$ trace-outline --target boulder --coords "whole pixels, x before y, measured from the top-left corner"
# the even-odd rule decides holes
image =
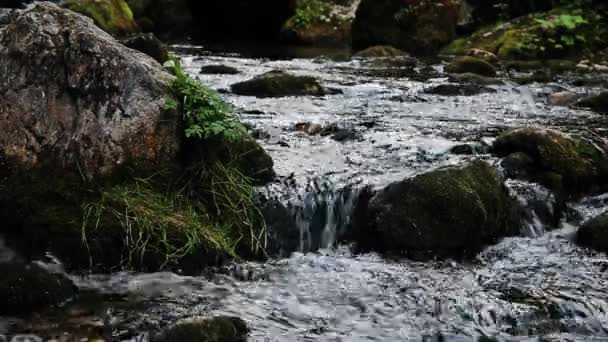
[[[246,324],[241,318],[220,316],[208,319],[199,318],[184,320],[173,325],[165,329],[159,334],[152,336],[151,341],[154,342],[247,342],[248,329]]]
[[[496,71],[494,67],[489,63],[481,59],[473,57],[468,56],[464,57],[460,57],[453,60],[445,67],[445,71],[449,73],[459,74],[468,73],[478,74],[479,75],[488,77],[492,77],[496,76]]]
[[[391,184],[376,194],[365,207],[356,210],[365,211],[365,216],[359,213],[355,227],[354,239],[359,249],[377,251],[382,253],[402,255],[418,258],[431,258],[437,256],[461,257],[474,255],[487,245],[495,242],[502,237],[519,234],[521,223],[520,209],[516,201],[510,197],[495,169],[483,161],[475,161],[463,167],[452,167],[440,169],[410,178]]]
[[[325,94],[324,90],[315,78],[307,76],[296,76],[283,71],[272,71],[257,76],[250,80],[233,84],[230,89],[236,94],[249,96],[264,97],[304,96],[321,96]]]
[[[8,262],[10,263],[0,263],[0,271],[2,274],[0,281],[0,300],[2,304],[0,307],[0,315],[4,316],[9,315],[26,315],[35,313],[41,310],[50,309],[59,305],[74,296],[75,292],[75,287],[73,283],[63,275],[49,273],[49,272],[37,265],[20,263]]]
[[[608,213],[604,213],[589,220],[580,227],[577,233],[576,240],[579,245],[587,247],[604,252],[608,252]]]
[[[406,55],[406,53],[398,49],[391,46],[379,45],[375,46],[369,47],[354,54],[355,57],[396,57]]]
[[[608,92],[604,92],[599,94],[588,97],[580,100],[577,104],[577,106],[590,109],[601,114],[608,114]]]
[[[202,67],[201,66],[200,74],[223,74],[227,75],[240,74],[239,70],[233,67],[222,65],[216,64],[218,65],[206,65]]]
[[[515,163],[508,162],[514,166],[520,165],[525,168],[518,170],[511,168],[510,174],[521,175],[526,178],[540,183],[562,196],[569,197],[575,197],[588,193],[600,191],[606,187],[605,177],[607,169],[607,159],[604,153],[591,141],[581,138],[574,138],[560,132],[546,129],[530,128],[523,128],[506,132],[499,136],[493,144],[493,152],[501,157],[512,155],[511,160],[516,153],[524,153],[528,158],[519,154]]]
[[[213,229],[226,223],[221,218],[239,218],[234,212],[212,217],[219,209],[207,194],[214,189],[192,189],[191,183],[183,180],[202,167],[214,171],[215,182],[191,182],[201,187],[223,182],[222,177],[231,177],[231,185],[248,177],[256,181],[273,177],[271,158],[235,121],[234,125],[244,133],[233,139],[214,137],[196,139],[185,137],[187,120],[178,105],[169,106],[181,95],[175,93],[175,78],[153,59],[124,46],[84,17],[45,1],[18,15],[0,30],[0,155],[0,217],[3,221],[2,232],[8,234],[25,253],[53,252],[69,267],[99,266],[103,270],[118,267],[138,268],[145,261],[147,271],[164,267],[173,249],[190,245],[191,234],[207,230],[199,241],[204,261],[211,263],[231,253],[208,242],[208,234],[220,234]],[[215,92],[199,93],[204,86],[189,79],[190,93],[210,115],[221,116],[227,107]],[[137,231],[147,237],[148,249],[129,245],[125,234]],[[248,202],[241,190],[251,186],[242,181],[237,192],[223,188],[224,196],[237,196],[233,200]],[[123,214],[138,218],[138,224],[125,228]],[[231,236],[223,236],[232,246],[243,231],[235,230]],[[199,213],[200,208],[214,208]],[[183,189],[170,191],[176,185]]]
[[[128,4],[123,0],[108,0],[104,1],[90,0],[65,0],[63,6],[71,10],[85,15],[93,19],[98,26],[105,31],[111,34],[120,36],[124,35],[128,35],[138,31],[138,27],[133,17],[133,14]]]
[[[146,33],[137,35],[123,41],[123,44],[128,47],[146,54],[154,59],[158,62],[162,64],[169,59],[169,52],[167,46],[163,43],[152,33]]]
[[[432,54],[454,39],[461,6],[460,1],[444,0],[362,0],[357,10],[352,29],[352,46],[355,51],[362,50],[371,46],[382,45],[390,45],[416,55]]]
[[[499,62],[498,57],[493,53],[482,49],[472,48],[474,49],[470,49],[467,53],[467,56],[478,58],[492,64],[496,64]]]
[[[297,0],[294,14],[284,24],[281,31],[281,40],[287,43],[307,45],[326,46],[348,46],[350,41],[351,25],[353,17],[348,7],[352,5],[350,0],[343,3],[329,0]]]
[[[568,91],[561,91],[549,95],[547,98],[547,103],[553,106],[568,106],[576,102],[577,97],[578,97],[576,93]]]

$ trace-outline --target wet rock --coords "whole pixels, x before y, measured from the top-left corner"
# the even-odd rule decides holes
[[[501,161],[501,165],[503,169],[505,176],[509,178],[527,178],[533,173],[534,169],[534,160],[529,156],[525,153],[521,152],[516,152],[508,155]]]
[[[581,138],[576,139],[560,132],[546,129],[524,128],[507,132],[498,137],[493,144],[493,152],[500,156],[505,156],[519,152],[526,154],[534,162],[530,172],[529,159],[522,157],[518,159],[525,161],[528,178],[541,184],[563,196],[570,197],[575,197],[585,193],[594,192],[604,188],[606,183],[604,176],[606,172],[606,156],[593,143]]]
[[[26,315],[40,311],[40,310],[53,308],[67,300],[75,294],[75,287],[72,282],[62,275],[54,274],[50,273],[39,266],[34,264],[10,263],[0,263],[0,271],[2,275],[0,279],[0,300],[2,304],[0,307],[0,315]]]
[[[353,129],[339,129],[331,134],[331,138],[336,141],[341,142],[347,141],[350,140],[359,140],[361,137],[360,133]]]
[[[445,67],[445,71],[449,73],[459,74],[466,73],[471,73],[489,77],[496,77],[496,70],[492,65],[485,61],[481,59],[473,57],[466,56],[457,58],[452,61]]]
[[[459,257],[476,255],[485,245],[493,243],[502,237],[519,234],[520,225],[519,207],[515,200],[511,199],[495,170],[485,162],[476,161],[464,167],[444,168],[391,184],[372,198],[367,205],[365,217],[355,222],[355,240],[360,250],[375,250],[383,253],[405,255],[412,257],[429,258],[437,256],[454,256]]]
[[[475,147],[470,144],[460,144],[462,145],[457,145],[450,148],[450,152],[451,154],[460,155],[473,155],[475,152]]]
[[[258,202],[258,207],[261,212],[266,223],[266,228],[268,235],[268,242],[266,251],[270,257],[289,257],[291,253],[297,251],[300,247],[300,231],[298,227],[293,214],[286,206],[277,200],[259,197]]]
[[[578,230],[576,240],[579,245],[592,248],[599,251],[608,252],[608,213],[604,213],[596,217],[591,219],[582,225]]]
[[[271,71],[257,76],[250,80],[234,84],[230,88],[236,94],[249,96],[264,97],[304,96],[321,96],[325,94],[324,90],[315,78],[307,76],[296,76],[283,71]]]
[[[505,83],[501,80],[496,78],[491,77],[487,77],[472,73],[463,73],[459,74],[450,74],[448,77],[448,81],[456,83],[469,83],[479,85],[501,85]]]
[[[548,104],[549,104],[553,106],[569,106],[569,105],[574,103],[578,97],[576,93],[571,92],[567,91],[561,91],[549,95],[547,99]]]
[[[123,44],[128,47],[139,51],[146,54],[162,64],[169,59],[169,54],[167,46],[158,39],[154,34],[150,33],[145,34],[140,34],[132,37],[124,41],[123,40]]]
[[[227,75],[239,74],[240,72],[239,70],[233,67],[217,64],[219,65],[206,65],[202,67],[201,66],[200,74],[229,74]]]
[[[467,51],[467,56],[473,57],[484,60],[485,61],[492,64],[497,64],[499,60],[497,56],[494,53],[481,49],[474,48]]]
[[[577,106],[585,108],[588,108],[601,114],[608,114],[608,91],[600,94],[588,97],[581,100],[577,103]]]
[[[321,125],[317,123],[304,122],[300,123],[297,123],[293,128],[297,131],[303,132],[311,136],[320,134],[321,133],[323,129],[322,125]]]
[[[441,84],[436,86],[425,88],[424,93],[429,94],[439,95],[446,96],[470,96],[477,95],[483,93],[494,93],[497,91],[495,89],[474,84]]]
[[[461,7],[461,3],[448,0],[431,1],[427,0],[417,0],[404,2],[399,0],[363,0],[358,7],[352,30],[352,46],[356,51],[365,49],[371,46],[384,45],[389,45],[407,52],[418,55],[430,54],[436,52],[439,48],[448,43],[454,38]]]
[[[134,33],[138,31],[138,27],[134,20],[133,15],[129,6],[124,0],[109,0],[105,1],[87,0],[65,0],[63,6],[71,10],[85,15],[93,19],[96,25],[105,31],[111,34],[120,36]]]
[[[373,57],[394,57],[406,55],[406,53],[398,49],[391,46],[381,45],[376,46],[372,46],[358,52],[353,55],[356,57],[362,57],[366,58]]]
[[[179,322],[163,331],[159,334],[152,337],[151,342],[247,342],[248,329],[246,324],[241,318],[220,316],[208,319],[199,318],[186,320]]]

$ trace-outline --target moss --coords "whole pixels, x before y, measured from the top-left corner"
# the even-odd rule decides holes
[[[10,263],[0,263],[0,272],[2,276],[0,280],[0,300],[3,304],[0,307],[0,315],[26,315],[34,313],[41,310],[55,307],[62,303],[74,295],[74,285],[68,279],[61,275],[52,274],[34,264]]]
[[[458,74],[467,73],[471,73],[489,77],[493,77],[496,76],[496,71],[494,67],[489,63],[481,59],[468,56],[460,57],[455,59],[451,62],[445,67],[445,71],[449,73],[454,73]]]
[[[179,322],[173,326],[163,331],[162,333],[152,337],[152,342],[243,342],[247,341],[247,336],[248,330],[245,322],[238,318],[221,316],[209,319],[195,319]]]
[[[381,45],[373,46],[365,49],[356,53],[354,56],[359,57],[395,57],[402,56],[406,53],[398,49],[391,46]]]
[[[134,19],[133,14],[128,4],[123,0],[109,0],[105,1],[87,0],[66,0],[63,5],[69,9],[87,16],[93,19],[100,28],[109,33],[116,35],[126,35],[137,31],[138,29]]]
[[[534,172],[529,177],[542,183],[548,187],[564,196],[575,197],[603,186],[601,173],[605,160],[604,155],[591,144],[582,139],[575,139],[556,131],[530,128],[523,128],[504,133],[493,143],[493,151],[501,157],[516,152],[523,152],[534,160]]]
[[[517,213],[517,205],[509,196],[495,170],[486,163],[478,161],[462,168],[451,168],[441,169],[390,185],[371,200],[366,225],[357,227],[358,245],[364,249],[373,249],[381,252],[411,255],[442,256],[472,256],[484,246],[504,236],[518,234],[520,218]]]
[[[586,222],[580,227],[577,233],[577,243],[583,246],[589,247],[604,252],[608,252],[608,213],[604,213]]]
[[[307,76],[300,76],[292,75],[282,71],[273,71],[257,76],[250,80],[234,84],[231,87],[232,91],[237,94],[241,95],[263,97],[302,96],[312,95],[313,96],[320,96],[324,95],[324,90],[315,78]]]

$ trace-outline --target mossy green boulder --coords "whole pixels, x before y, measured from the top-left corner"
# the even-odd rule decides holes
[[[236,94],[249,96],[264,97],[304,96],[321,96],[325,94],[324,89],[314,77],[306,76],[298,76],[282,71],[272,71],[257,76],[252,79],[234,84],[230,88]]]
[[[582,225],[578,230],[576,240],[579,245],[587,247],[604,252],[608,252],[608,213],[604,213],[591,219]]]
[[[85,15],[93,19],[97,25],[105,31],[114,35],[128,35],[138,31],[138,27],[134,19],[133,14],[128,4],[123,0],[106,0],[102,1],[94,0],[66,0],[63,5],[67,8],[74,11]]]
[[[478,58],[467,56],[463,56],[465,57],[460,57],[453,60],[445,67],[445,71],[449,73],[458,74],[470,73],[488,77],[492,77],[496,76],[496,71],[494,67],[489,63],[484,60]]]
[[[75,295],[75,287],[73,283],[63,275],[53,274],[34,264],[27,264],[16,262],[9,262],[5,263],[0,263],[0,273],[3,275],[0,278],[0,310],[0,315],[28,315],[44,310],[51,309],[61,304],[70,298]]]
[[[389,254],[404,255],[417,258],[450,257],[460,257],[473,256],[485,246],[494,242],[503,237],[519,234],[521,215],[517,202],[510,197],[495,169],[485,162],[475,161],[463,167],[452,167],[440,169],[394,183],[379,192],[368,203],[364,220],[360,216],[355,225],[355,241],[360,250],[372,250]]]
[[[295,0],[295,14],[286,21],[281,30],[281,37],[284,42],[307,45],[326,46],[348,46],[350,42],[352,16],[342,15],[336,13],[347,12],[349,3],[343,4],[328,0]]]
[[[190,319],[179,322],[163,331],[159,334],[151,338],[152,342],[247,342],[248,329],[246,324],[241,318],[221,316],[208,319],[198,318],[200,319]]]
[[[535,128],[523,128],[507,132],[498,137],[493,144],[493,152],[499,156],[503,157],[518,153],[525,153],[533,162],[532,166],[528,165],[526,171],[521,173],[555,191],[561,196],[570,197],[576,197],[588,193],[596,192],[606,188],[607,159],[604,153],[597,148],[590,142],[581,138],[575,138],[554,130]]]
[[[382,45],[390,45],[414,55],[432,54],[436,52],[455,38],[455,31],[460,11],[461,3],[451,0],[363,0],[357,10],[352,29],[352,46],[355,51],[363,50],[371,46]]]
[[[604,92],[599,94],[588,97],[581,100],[577,103],[577,106],[590,109],[601,114],[608,114],[608,92]]]

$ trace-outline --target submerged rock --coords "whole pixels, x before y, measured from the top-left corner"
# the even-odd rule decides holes
[[[151,338],[152,342],[247,342],[248,329],[246,324],[241,318],[220,316],[208,319],[199,318],[181,321],[166,329],[159,334]]]
[[[577,106],[590,109],[601,114],[608,114],[608,91],[600,94],[585,98],[581,100],[577,103]]]
[[[271,71],[257,76],[250,80],[234,84],[231,87],[232,92],[241,95],[261,97],[307,96],[322,96],[326,92],[314,77],[306,76],[296,76],[283,71]]]
[[[10,263],[0,263],[0,273],[3,275],[0,278],[0,301],[3,303],[0,306],[0,315],[26,315],[38,312],[40,310],[53,308],[67,300],[75,294],[75,287],[73,283],[63,275],[49,273],[38,265],[8,262]]]
[[[591,219],[582,225],[577,232],[577,243],[580,245],[592,248],[604,252],[608,252],[608,213],[604,213],[596,217]]]
[[[464,57],[457,58],[452,61],[445,67],[445,71],[449,73],[459,74],[468,73],[478,74],[479,75],[488,77],[492,77],[496,76],[496,71],[494,67],[489,63],[481,59],[473,57],[468,56]]]
[[[154,34],[150,33],[145,34],[140,34],[132,37],[124,41],[123,40],[123,44],[128,47],[139,51],[146,54],[154,59],[158,62],[162,64],[169,59],[169,52],[167,46],[158,39]]]
[[[373,250],[384,253],[426,258],[437,256],[454,256],[458,257],[474,255],[487,245],[495,242],[502,237],[519,234],[521,220],[518,204],[511,198],[494,168],[484,162],[476,161],[464,167],[444,168],[391,184],[377,194],[369,201],[364,218],[355,223],[355,241],[361,250]]]
[[[456,25],[460,14],[461,3],[450,0],[412,0],[408,1],[396,0],[363,0],[359,6],[353,24],[352,43],[354,50],[362,50],[371,46],[382,45],[390,45],[413,54],[421,55],[435,52],[444,45],[450,42],[455,36]]]
[[[561,91],[548,95],[547,100],[548,104],[555,106],[568,106],[576,101],[577,97],[578,97],[576,93],[567,91]]]
[[[495,89],[483,86],[472,84],[441,84],[436,86],[430,87],[425,89],[423,93],[430,94],[446,96],[470,96],[477,95],[483,93],[494,93],[497,91]]]
[[[217,64],[219,65],[206,65],[202,67],[201,66],[200,74],[227,74],[231,75],[240,73],[239,70],[233,67]]]
[[[493,152],[499,156],[507,156],[516,153],[524,153],[529,159],[521,156],[518,160],[526,160],[523,164],[513,162],[513,167],[522,166],[522,170],[516,170],[511,167],[510,173],[523,175],[527,178],[541,183],[550,189],[564,196],[575,197],[585,193],[595,192],[605,188],[606,184],[605,177],[608,167],[606,156],[594,144],[583,139],[575,139],[560,132],[546,129],[528,128],[523,128],[507,132],[498,137],[493,144]],[[530,165],[529,158],[533,161],[533,165]]]
[[[132,11],[127,3],[123,0],[107,0],[103,1],[89,0],[65,0],[63,6],[73,11],[78,12],[92,18],[99,27],[105,31],[114,35],[127,35],[138,31],[138,27],[134,20]]]

